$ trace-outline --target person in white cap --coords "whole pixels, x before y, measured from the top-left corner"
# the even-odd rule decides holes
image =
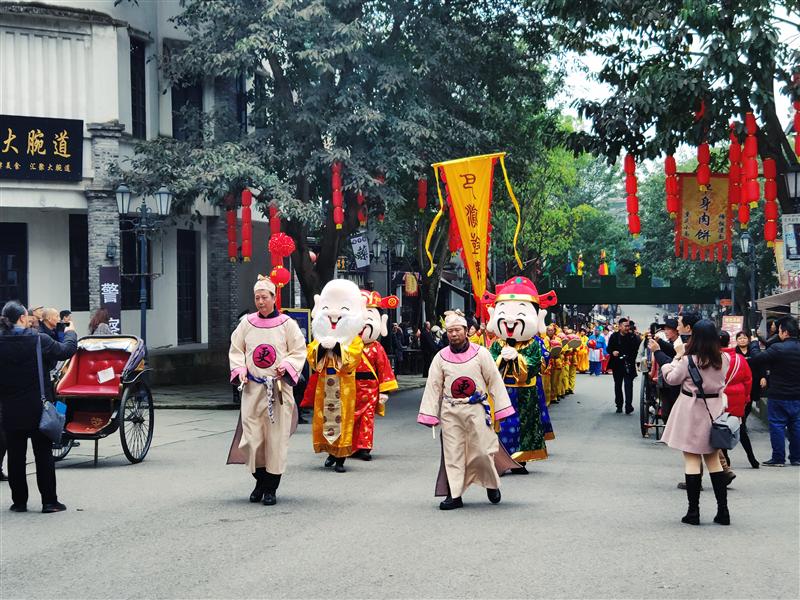
[[[441,511],[463,507],[462,495],[469,485],[475,483],[487,489],[488,498],[494,504],[501,501],[499,472],[520,467],[502,448],[493,425],[515,413],[494,360],[486,348],[470,342],[467,338],[467,322],[461,311],[447,311],[444,316],[449,345],[436,354],[431,365],[417,420],[421,424],[432,427],[441,424],[442,458],[435,496],[447,496],[440,504]]]
[[[232,382],[239,381],[241,388],[241,424],[230,450],[228,463],[245,463],[256,480],[256,485],[250,496],[250,502],[272,505],[276,504],[276,491],[286,467],[289,438],[298,420],[292,388],[298,382],[306,357],[306,341],[296,321],[275,309],[275,284],[268,278],[260,275],[254,287],[254,299],[257,311],[242,318],[232,335],[229,356]]]

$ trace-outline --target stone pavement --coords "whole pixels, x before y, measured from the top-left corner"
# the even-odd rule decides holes
[[[178,409],[239,409],[233,401],[231,385],[223,382],[221,383],[213,383],[189,385],[161,386],[153,389],[154,403],[157,408]],[[424,387],[426,379],[416,375],[399,375],[397,378],[400,391]]]
[[[749,470],[740,448],[731,453],[738,476],[730,490],[731,527],[713,525],[714,503],[708,479],[701,500],[701,527],[680,524],[686,505],[685,494],[674,487],[683,474],[680,453],[639,435],[638,417],[614,414],[610,378],[578,377],[578,392],[551,410],[557,438],[548,444],[550,459],[530,465],[531,475],[503,477],[503,502],[491,506],[481,488],[468,489],[463,510],[441,513],[432,492],[439,462],[439,443],[428,429],[414,424],[421,390],[401,392],[391,399],[387,416],[377,422],[375,461],[347,461],[348,472],[340,475],[322,467],[323,456],[311,452],[310,427],[302,424],[290,443],[288,468],[273,508],[247,502],[253,480],[242,467],[224,465],[236,419],[234,410],[157,410],[153,448],[143,464],[128,465],[114,438],[101,442],[102,459],[96,469],[75,450],[57,468],[59,494],[70,510],[56,515],[40,515],[34,477],[29,478],[32,494],[28,514],[10,513],[7,485],[0,485],[0,598],[109,598],[364,598],[799,598],[800,530],[800,468]],[[768,457],[769,441],[762,425],[755,421],[751,432],[758,458]]]

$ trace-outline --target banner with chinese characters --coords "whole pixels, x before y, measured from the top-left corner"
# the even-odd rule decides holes
[[[80,181],[82,176],[83,140],[83,120],[20,116],[0,115],[0,179],[60,181]]]
[[[732,254],[732,215],[728,198],[728,174],[713,174],[705,192],[700,190],[694,173],[678,173],[679,187],[679,208],[676,219],[675,254],[687,260],[707,260],[730,261]]]
[[[429,250],[430,242],[436,226],[444,211],[444,200],[442,196],[440,181],[445,184],[450,214],[456,225],[461,256],[470,278],[474,294],[479,303],[487,287],[487,264],[489,240],[489,231],[493,178],[495,164],[499,161],[503,171],[506,186],[517,214],[517,226],[514,238],[514,254],[521,269],[522,265],[516,250],[516,244],[521,224],[519,207],[508,179],[504,161],[505,152],[459,159],[433,164],[440,204],[439,212],[433,221],[426,240],[426,251],[431,262],[430,276],[433,271],[432,257]]]
[[[105,309],[109,315],[109,320],[108,324],[113,334],[121,334],[121,300],[120,277],[120,270],[119,266],[99,266],[100,294],[101,307]]]
[[[359,233],[351,236],[350,239],[356,264],[356,268],[362,268],[370,266],[370,259],[369,242],[366,233]]]

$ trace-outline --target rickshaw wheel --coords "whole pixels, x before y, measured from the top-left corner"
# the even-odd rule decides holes
[[[647,425],[649,418],[649,413],[647,403],[647,383],[646,379],[647,375],[645,374],[642,378],[640,389],[640,405],[639,409],[641,433],[642,437],[647,437],[649,432]]]
[[[73,447],[74,442],[71,439],[65,440],[63,438],[60,446],[53,445],[52,449],[52,453],[53,457],[56,462],[64,459]]]
[[[126,388],[120,401],[120,407],[118,415],[121,443],[124,454],[131,463],[139,463],[144,459],[150,447],[153,435],[154,417],[154,408],[152,395],[148,386],[143,383],[137,383]]]

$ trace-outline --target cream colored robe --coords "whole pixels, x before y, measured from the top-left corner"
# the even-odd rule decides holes
[[[238,381],[240,373],[249,374],[259,379],[277,376],[276,370],[280,365],[287,370],[279,385],[276,381],[273,388],[273,423],[269,419],[267,393],[263,384],[248,380],[241,395],[241,421],[242,433],[238,449],[252,474],[256,468],[265,467],[268,473],[281,474],[285,472],[289,438],[291,433],[295,408],[292,387],[299,379],[306,357],[306,341],[297,323],[285,314],[270,318],[261,317],[257,312],[242,319],[231,337],[229,356],[232,383]],[[235,450],[232,446],[229,462],[241,462],[233,457]]]
[[[487,424],[487,414],[482,404],[453,404],[467,399],[476,391],[488,393],[492,400],[495,422],[514,414],[514,410],[494,360],[486,348],[470,342],[470,346],[465,352],[456,354],[448,347],[440,351],[432,361],[418,416],[418,422],[429,426],[441,424],[443,464],[452,498],[460,497],[470,484],[475,483],[487,489],[499,489],[500,480],[495,460],[495,454],[509,456],[501,450],[499,440],[492,425]],[[519,466],[508,458],[507,462],[503,462],[501,469]],[[437,495],[446,495],[443,490],[437,485]]]

